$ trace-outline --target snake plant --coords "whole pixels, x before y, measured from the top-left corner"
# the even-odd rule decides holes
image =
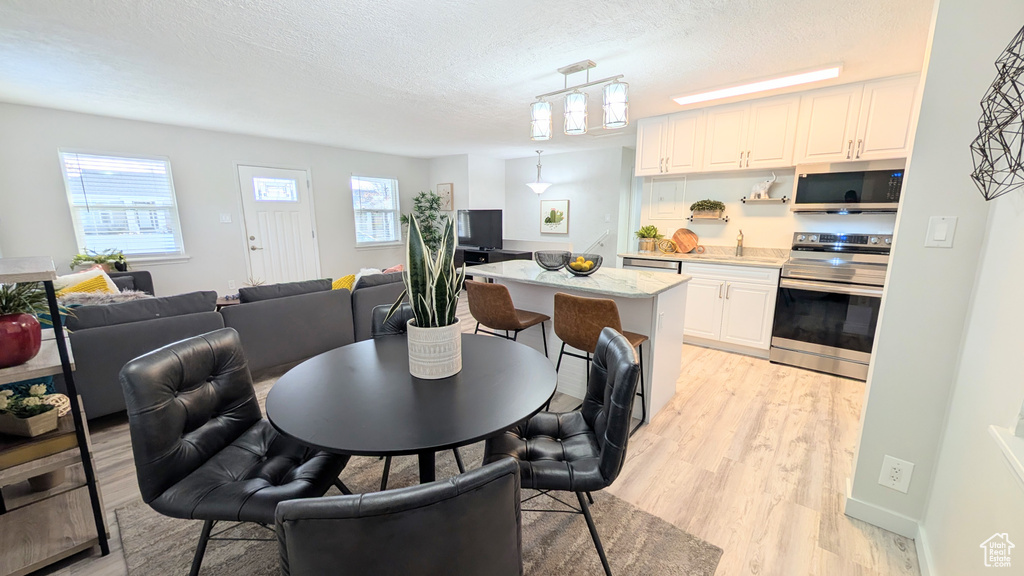
[[[433,328],[449,326],[455,323],[457,302],[465,280],[465,265],[460,269],[455,268],[454,259],[456,241],[454,225],[451,219],[446,217],[442,234],[436,252],[427,248],[416,214],[411,214],[409,218],[409,231],[407,243],[407,258],[403,278],[405,289],[390,309],[387,318],[391,317],[399,308],[404,298],[408,295],[416,321],[416,326],[422,328]]]

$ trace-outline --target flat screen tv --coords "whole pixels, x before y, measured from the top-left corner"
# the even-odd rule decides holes
[[[459,210],[457,214],[457,225],[458,245],[465,247],[476,247],[482,249],[502,249],[502,210]]]

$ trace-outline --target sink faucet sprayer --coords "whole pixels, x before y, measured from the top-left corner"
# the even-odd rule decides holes
[[[741,229],[737,237],[736,256],[739,257],[743,255],[743,234]]]

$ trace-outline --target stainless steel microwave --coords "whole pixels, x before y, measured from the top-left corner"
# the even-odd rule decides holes
[[[799,212],[837,213],[841,214],[870,212],[875,213],[896,213],[903,184],[904,169],[889,169],[843,172],[797,173],[792,211]]]

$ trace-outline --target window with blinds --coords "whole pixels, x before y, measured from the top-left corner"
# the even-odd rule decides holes
[[[353,176],[351,180],[352,195],[355,218],[356,246],[394,243],[401,242],[398,181],[394,179]]]
[[[120,157],[64,151],[59,152],[77,239],[82,252],[122,251],[126,255],[139,257],[184,256],[184,251],[169,162],[166,158]]]

